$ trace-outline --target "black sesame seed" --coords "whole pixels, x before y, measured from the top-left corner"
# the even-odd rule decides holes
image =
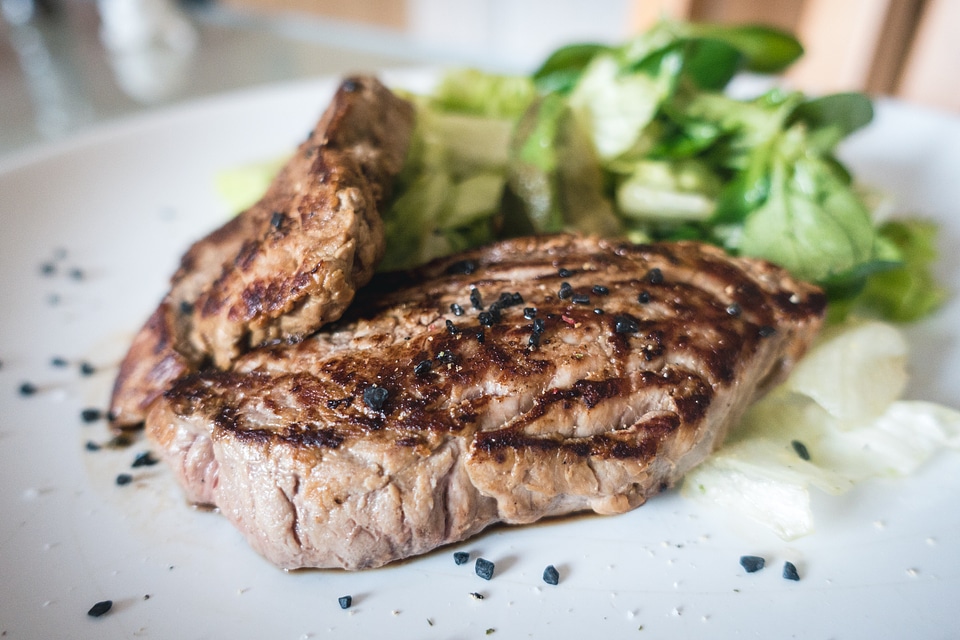
[[[181,301],[179,308],[181,314],[185,315],[189,315],[193,313],[194,309],[194,304],[188,301]]]
[[[487,311],[481,311],[478,316],[479,323],[483,326],[489,327],[494,325],[494,315]]]
[[[456,565],[463,565],[469,561],[469,552],[455,552],[453,555],[454,561]]]
[[[563,278],[567,278],[573,275],[573,272],[565,268],[560,268],[558,271],[558,275]]]
[[[475,336],[479,344],[485,344],[485,331],[483,327],[476,331]]]
[[[609,288],[605,286],[597,284],[592,287],[592,292],[597,295],[609,295]]]
[[[519,292],[515,292],[511,294],[511,306],[516,306],[521,305],[525,302],[522,296]]]
[[[436,358],[440,363],[445,364],[452,364],[456,361],[456,357],[451,351],[443,350],[438,353]]]
[[[363,392],[363,401],[366,406],[372,410],[381,411],[388,398],[389,394],[388,390],[383,387],[372,385],[372,386],[365,388]]]
[[[792,562],[787,561],[784,565],[782,575],[784,579],[795,581],[799,581],[800,577],[796,567]]]
[[[483,310],[482,297],[478,289],[474,287],[472,288],[469,296],[471,303],[475,309]]]
[[[631,317],[626,315],[616,315],[614,319],[615,321],[615,333],[635,333],[639,331],[639,325],[637,321]]]
[[[495,564],[492,562],[483,558],[478,558],[475,565],[475,573],[481,578],[485,580],[490,580],[493,576],[495,568]]]
[[[462,316],[464,312],[462,306],[456,303],[451,303],[450,308],[451,312],[456,316]]]
[[[85,376],[91,375],[96,372],[96,368],[91,363],[87,362],[82,362],[80,365],[80,373]]]
[[[726,313],[734,317],[740,317],[742,310],[739,304],[735,303],[732,303],[726,307]]]
[[[763,338],[770,337],[776,333],[776,329],[774,327],[767,325],[763,325],[758,330],[758,335]]]
[[[529,336],[528,341],[528,345],[531,347],[539,347],[541,338],[541,334],[537,333],[534,333]]]
[[[594,308],[593,312],[597,315],[602,315],[604,314],[604,310],[600,308]]]
[[[638,296],[638,302],[641,304],[646,304],[650,302],[651,298],[650,294],[646,291],[642,291]]]
[[[488,310],[492,317],[495,324],[501,320],[501,306],[495,302],[489,306]]]
[[[571,299],[574,304],[590,304],[590,299],[589,295],[585,294],[574,294]]]
[[[558,585],[559,581],[559,573],[557,569],[552,565],[548,565],[544,570],[542,576],[544,582],[551,585]]]
[[[807,461],[811,459],[809,452],[805,444],[797,440],[793,440],[791,444],[794,450],[801,459]]]
[[[361,88],[358,82],[352,78],[348,78],[342,82],[341,86],[341,90],[347,93],[352,93],[357,91]]]
[[[470,595],[473,598],[477,600],[482,600],[486,597],[484,595],[478,592],[471,592]]]
[[[533,326],[533,331],[538,334],[542,334],[545,329],[545,320],[540,318],[536,318],[538,319],[534,319]]]
[[[81,418],[83,422],[90,423],[94,422],[103,418],[104,414],[102,410],[95,408],[86,408],[81,411]]]
[[[342,610],[348,609],[352,604],[352,596],[348,595],[338,597],[338,603]]]
[[[763,557],[751,555],[745,555],[740,557],[739,563],[747,573],[754,573],[764,568],[765,564],[765,560]]]
[[[133,475],[125,473],[117,474],[115,481],[118,486],[123,486],[129,484],[133,481]]]
[[[567,282],[563,282],[560,287],[558,291],[558,297],[561,299],[567,299],[573,295],[573,290],[571,285]]]
[[[87,441],[85,444],[85,450],[93,452],[98,451],[103,447],[97,443],[93,441]]]
[[[30,396],[36,394],[39,390],[37,386],[30,382],[22,382],[18,390],[20,395],[25,396]]]
[[[445,322],[446,330],[452,335],[456,335],[460,333],[460,329],[450,320],[448,318]]]
[[[451,264],[446,270],[447,275],[470,275],[476,270],[477,264],[470,260],[462,260]]]
[[[415,375],[420,376],[424,376],[432,370],[433,365],[432,360],[426,359],[421,361],[415,365],[414,370]]]
[[[99,617],[109,612],[113,604],[112,600],[106,600],[95,603],[88,611],[87,615],[91,617]]]
[[[537,309],[532,307],[525,307],[524,310],[524,318],[528,319],[532,319],[536,317],[537,313]]]
[[[271,217],[270,224],[274,229],[278,229],[282,226],[286,219],[286,215],[282,212],[278,211],[274,211]]]
[[[646,274],[646,278],[650,283],[655,285],[663,283],[664,277],[662,271],[658,268],[653,268]]]
[[[131,465],[132,468],[136,468],[155,465],[160,461],[154,457],[150,451],[145,451],[136,455]]]

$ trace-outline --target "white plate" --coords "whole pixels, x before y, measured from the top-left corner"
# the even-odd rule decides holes
[[[357,573],[324,570],[284,574],[258,557],[221,516],[188,508],[162,466],[129,469],[143,442],[125,450],[88,452],[83,444],[108,438],[104,423],[84,424],[81,409],[105,406],[116,365],[133,333],[152,310],[187,243],[223,221],[228,213],[212,189],[218,170],[286,152],[308,132],[333,90],[333,81],[315,81],[213,99],[116,125],[6,162],[0,173],[0,305],[0,581],[0,635],[5,638],[382,638],[577,637],[944,638],[955,635],[955,609],[960,597],[960,476],[956,454],[941,454],[913,478],[869,483],[845,497],[816,499],[817,533],[789,544],[670,493],[625,516],[575,518],[522,528],[497,528],[464,543],[384,569]],[[960,247],[960,121],[895,103],[881,103],[875,123],[844,149],[860,176],[897,194],[902,210],[940,219],[945,247]],[[909,395],[956,405],[960,379],[957,345],[960,305],[954,300],[936,317],[910,329],[914,377]],[[456,566],[451,553],[461,550],[496,562],[496,574],[489,583],[475,576],[472,564]],[[957,252],[947,250],[939,268],[945,282],[960,283]],[[769,568],[748,576],[737,563],[742,554],[764,555]],[[86,610],[106,598],[115,602],[110,614],[94,620]],[[546,586],[540,574],[551,563],[560,570],[560,585]],[[780,570],[787,559],[799,567],[800,582],[783,580]],[[133,484],[117,487],[113,478],[124,471],[136,476]],[[423,82],[423,73],[393,78],[401,85]],[[25,380],[41,389],[27,398],[17,391]],[[336,599],[349,593],[355,604],[342,611]],[[80,362],[95,364],[96,373],[82,376]],[[52,366],[55,355],[70,360],[67,367]],[[56,273],[41,274],[43,263],[53,264]]]

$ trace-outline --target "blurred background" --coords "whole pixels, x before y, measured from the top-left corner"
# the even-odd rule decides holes
[[[0,0],[0,156],[43,142],[67,136],[92,125],[190,99],[254,86],[331,74],[415,66],[478,66],[495,71],[528,72],[553,48],[569,41],[618,42],[649,26],[661,16],[716,22],[763,22],[794,31],[806,47],[806,55],[788,74],[787,81],[811,93],[855,90],[896,97],[943,110],[960,112],[960,0],[459,0]]]

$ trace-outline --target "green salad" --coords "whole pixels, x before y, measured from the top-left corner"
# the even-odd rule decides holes
[[[945,295],[929,272],[935,254],[936,228],[925,221],[901,220],[879,224],[872,215],[869,196],[835,155],[838,143],[873,119],[872,101],[857,92],[814,97],[776,87],[748,99],[733,98],[725,89],[739,72],[776,74],[802,56],[802,45],[788,33],[762,26],[725,26],[662,21],[646,32],[618,46],[578,43],[557,49],[529,76],[496,75],[473,69],[449,70],[428,95],[405,94],[417,108],[417,124],[409,155],[384,219],[388,244],[381,270],[405,268],[504,237],[569,230],[626,238],[636,242],[691,239],[717,244],[732,254],[761,257],[784,266],[795,275],[825,287],[834,319],[865,311],[888,320],[912,321],[936,309]],[[245,178],[232,184],[251,184],[249,167]]]

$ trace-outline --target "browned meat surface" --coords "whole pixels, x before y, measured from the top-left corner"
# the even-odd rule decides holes
[[[223,369],[246,350],[271,341],[297,341],[343,313],[359,287],[368,282],[383,254],[385,244],[379,210],[403,164],[413,126],[413,106],[395,96],[374,78],[358,77],[344,81],[313,132],[278,176],[261,201],[193,245],[183,257],[168,296],[140,332],[121,368],[111,405],[117,426],[142,423],[145,408],[172,380],[210,360]]]
[[[281,567],[374,567],[465,538],[495,522],[528,523],[543,517],[582,511],[610,514],[628,511],[670,485],[709,454],[751,400],[786,372],[807,347],[819,327],[826,300],[821,292],[763,261],[729,258],[718,249],[691,243],[638,246],[570,236],[512,240],[435,263],[413,273],[378,276],[362,290],[344,317],[301,343],[260,348],[238,359],[230,371],[209,371],[183,377],[151,407],[146,432],[178,476],[190,500],[217,506],[264,556]]]

